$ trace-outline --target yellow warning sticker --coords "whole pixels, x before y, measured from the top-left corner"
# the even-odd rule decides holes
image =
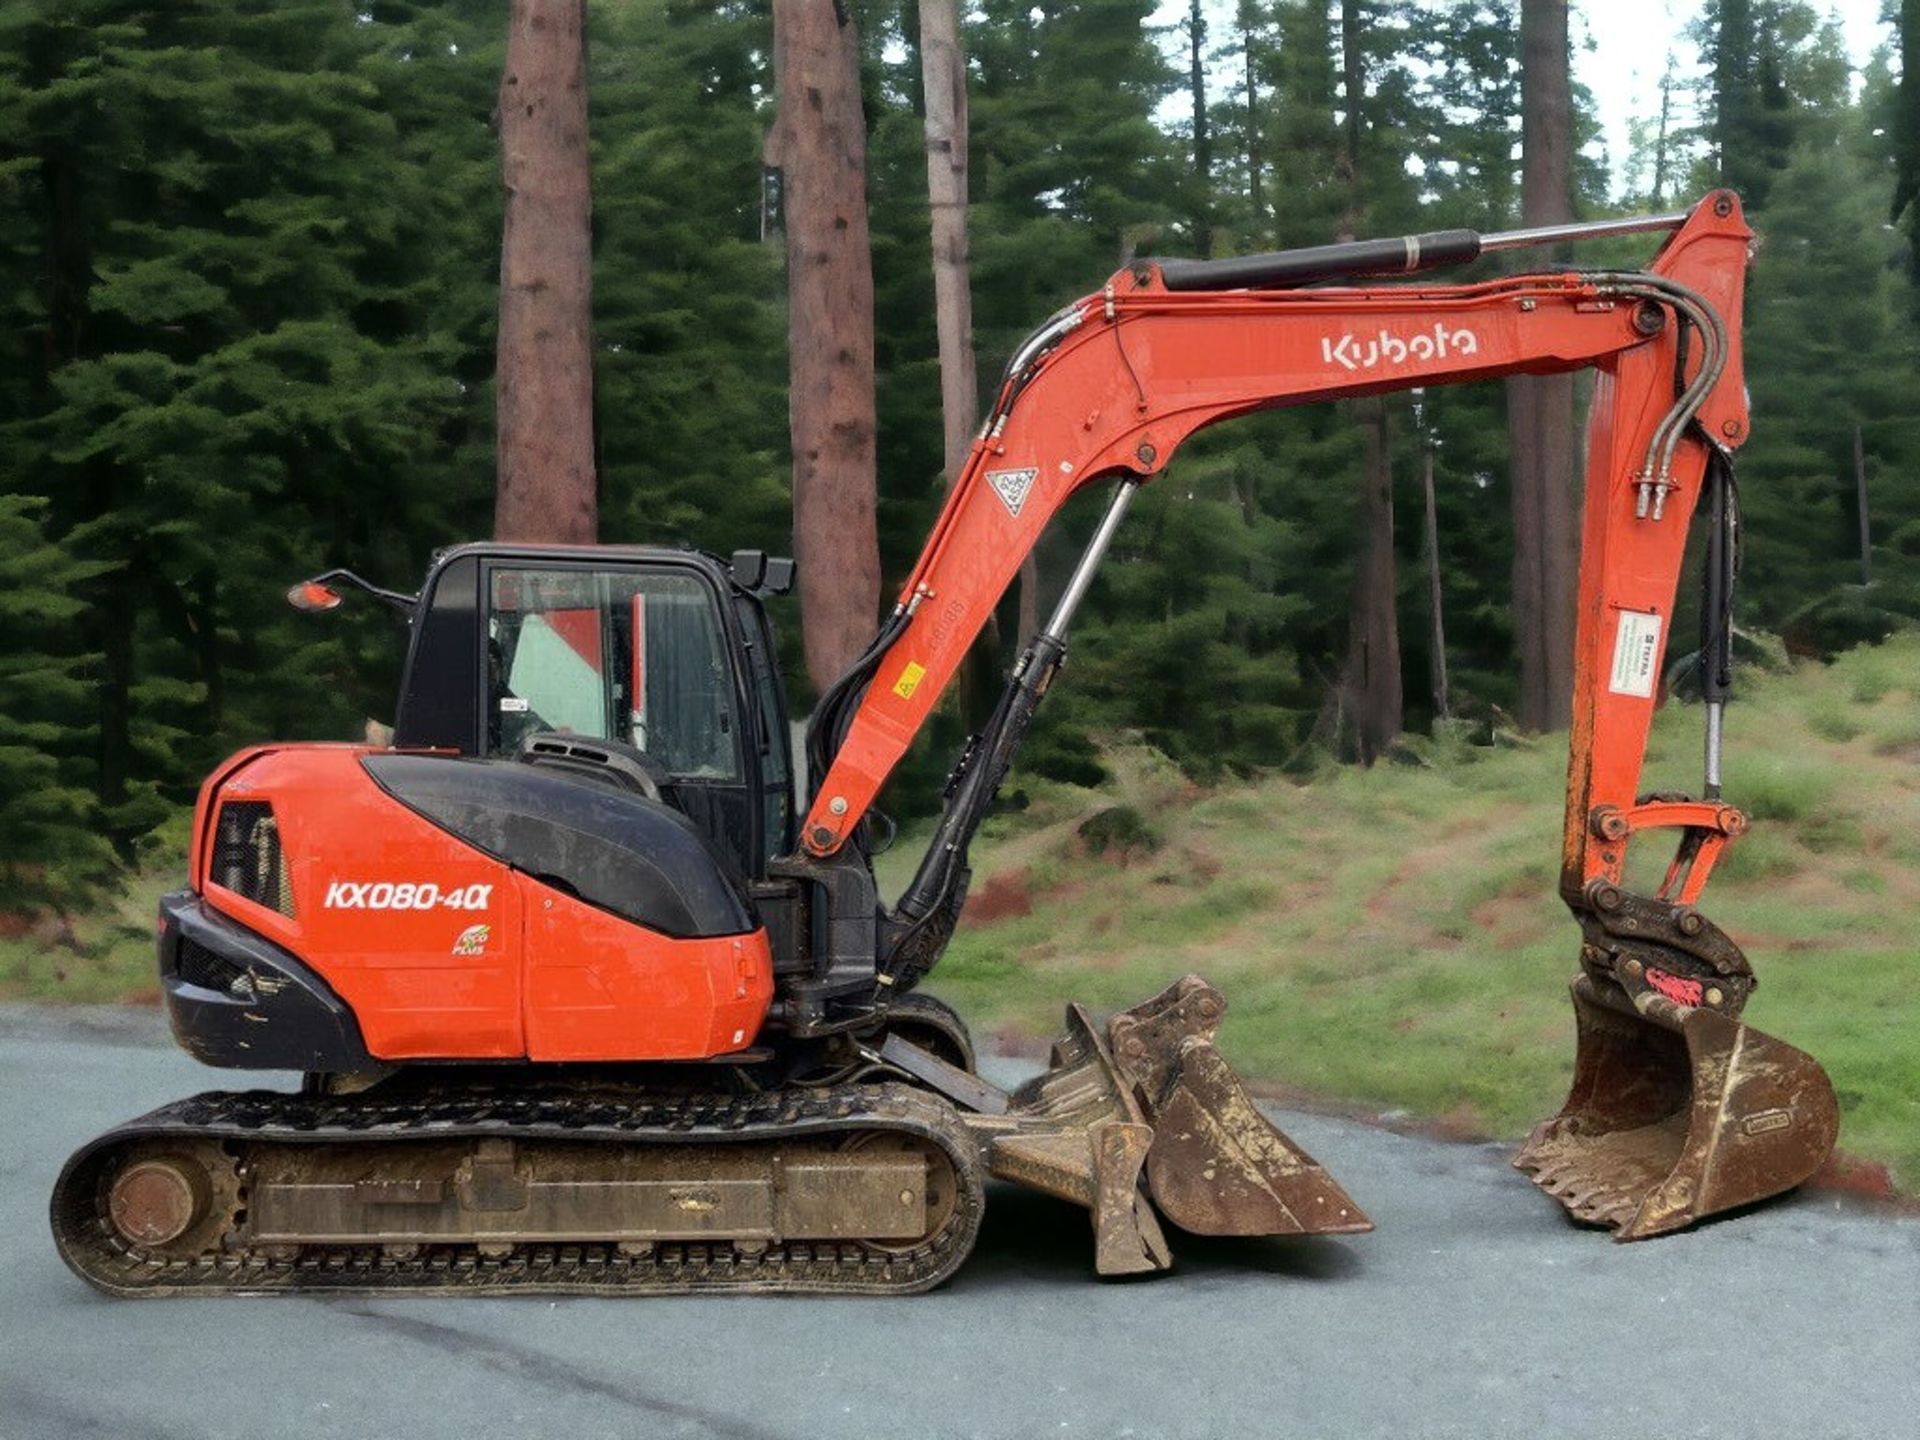
[[[903,700],[912,698],[919,683],[926,673],[925,668],[919,664],[910,661],[903,669],[893,687],[893,692]]]

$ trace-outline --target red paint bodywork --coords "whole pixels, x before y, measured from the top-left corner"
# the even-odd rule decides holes
[[[1619,611],[1658,615],[1664,623],[1651,662],[1658,669],[1671,636],[1674,593],[1709,451],[1692,432],[1678,444],[1663,520],[1635,517],[1635,480],[1655,427],[1674,402],[1679,327],[1671,323],[1650,337],[1634,325],[1634,305],[1610,300],[1594,275],[1560,271],[1471,284],[1169,292],[1151,264],[1117,272],[1104,291],[1068,306],[1078,324],[1033,368],[1009,413],[977,441],[898,600],[910,617],[862,700],[800,831],[807,851],[832,855],[854,831],[908,748],[1040,533],[1071,495],[1102,478],[1151,479],[1189,436],[1208,425],[1259,409],[1510,375],[1592,368],[1598,371],[1589,425],[1571,750],[1562,889],[1572,901],[1592,879],[1620,880],[1627,843],[1596,836],[1592,818],[1600,806],[1631,813],[1629,831],[1677,826],[1685,849],[1668,888],[1691,904],[1735,830],[1698,830],[1686,816],[1634,804],[1655,697],[1616,693],[1607,682]],[[1694,289],[1716,309],[1728,331],[1729,361],[1698,412],[1698,425],[1729,450],[1746,439],[1747,411],[1740,347],[1743,292],[1751,238],[1736,196],[1721,190],[1703,198],[1646,269]],[[1018,507],[995,498],[993,474],[1032,472]]]
[[[700,1060],[740,1049],[754,1041],[772,997],[772,963],[766,931],[691,940],[666,936],[577,900],[510,868],[401,804],[376,785],[359,762],[366,746],[300,745],[249,749],[228,760],[203,786],[196,812],[192,883],[208,905],[288,949],[317,971],[355,1012],[370,1054],[385,1060],[438,1059],[569,1061]],[[294,913],[291,919],[209,880],[209,854],[216,806],[229,798],[271,802],[288,868]],[[475,887],[489,887],[482,907],[441,902],[403,908],[329,907],[328,891],[337,884],[431,886],[437,897],[471,897]],[[475,954],[470,930],[482,924],[489,931]]]

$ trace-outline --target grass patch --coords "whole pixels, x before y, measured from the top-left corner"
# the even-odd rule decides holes
[[[1856,703],[1848,703],[1835,696],[1822,696],[1819,703],[1809,708],[1807,719],[1808,728],[1819,738],[1837,744],[1843,744],[1858,737],[1866,728],[1860,713],[1862,707]]]
[[[24,999],[81,1003],[150,1002],[158,999],[155,953],[155,919],[159,895],[182,884],[184,861],[176,857],[157,861],[134,877],[121,892],[95,910],[71,918],[65,925],[53,920],[38,921],[23,934],[0,938],[0,1000]]]
[[[1222,1050],[1251,1077],[1346,1101],[1433,1117],[1470,1115],[1488,1135],[1512,1140],[1561,1104],[1571,1072],[1574,1022],[1565,987],[1577,967],[1578,931],[1556,896],[1565,741],[1552,737],[1528,746],[1460,755],[1445,741],[1417,748],[1422,764],[1322,771],[1307,785],[1280,778],[1197,796],[1140,788],[1151,768],[1120,763],[1109,786],[1074,797],[1084,811],[1124,804],[1149,817],[1161,847],[1147,862],[1089,863],[1066,825],[976,847],[977,885],[1010,864],[1025,869],[1034,908],[1026,916],[961,928],[933,983],[985,1032],[1051,1036],[1070,998],[1100,1009],[1130,1006],[1189,970],[1209,975],[1230,997]],[[1762,980],[1747,1018],[1819,1058],[1842,1096],[1845,1149],[1887,1163],[1907,1190],[1920,1189],[1920,1005],[1904,980],[1915,960],[1914,916],[1920,909],[1920,775],[1908,744],[1920,745],[1911,697],[1920,687],[1920,639],[1902,638],[1869,653],[1771,675],[1744,673],[1728,719],[1727,798],[1755,819],[1718,869],[1703,908],[1746,948]],[[1657,717],[1643,789],[1697,789],[1702,713],[1696,705],[1669,704]],[[1671,850],[1652,835],[1634,848],[1631,880],[1657,883]]]
[[[1811,815],[1834,793],[1838,768],[1805,754],[1793,755],[1772,754],[1740,762],[1737,784],[1742,808],[1756,821],[1796,821]]]

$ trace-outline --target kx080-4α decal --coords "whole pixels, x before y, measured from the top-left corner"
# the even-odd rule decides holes
[[[362,882],[337,880],[330,883],[325,894],[324,908],[379,910],[431,910],[437,908],[460,910],[486,910],[489,905],[493,885],[478,883],[444,890],[432,882]]]

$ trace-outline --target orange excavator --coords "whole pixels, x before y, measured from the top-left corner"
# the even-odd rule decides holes
[[[188,886],[161,901],[158,964],[175,1037],[209,1065],[303,1073],[301,1090],[201,1093],[114,1128],[71,1157],[51,1199],[56,1244],[77,1273],[107,1293],[918,1291],[952,1275],[974,1243],[992,1175],[1087,1207],[1100,1274],[1166,1269],[1164,1220],[1198,1234],[1348,1234],[1372,1228],[1354,1199],[1264,1116],[1214,1047],[1225,999],[1194,975],[1102,1025],[1073,1005],[1046,1072],[1009,1094],[979,1077],[960,1017],[919,990],[962,915],[972,839],[1066,655],[1067,629],[1136,492],[1201,427],[1263,408],[1506,375],[1595,367],[1562,893],[1582,926],[1574,1092],[1517,1161],[1578,1217],[1638,1238],[1788,1189],[1817,1169],[1835,1139],[1834,1095],[1817,1063],[1739,1020],[1754,978],[1738,947],[1695,908],[1713,866],[1746,822],[1719,792],[1737,514],[1730,457],[1747,432],[1737,331],[1750,236],[1733,195],[1719,191],[1682,214],[1485,236],[1455,231],[1215,261],[1141,261],[1051,318],[1015,352],[986,423],[891,616],[813,712],[796,767],[764,598],[791,586],[791,561],[638,547],[465,546],[437,555],[418,594],[397,594],[338,570],[293,587],[296,606],[329,609],[354,587],[404,612],[411,630],[392,747],[282,743],[242,751],[206,780],[196,809]],[[954,768],[933,840],[901,896],[883,904],[869,859],[871,807],[1026,555],[1071,494],[1117,478],[1105,515],[1052,613]],[[1691,520],[1704,521],[1705,784],[1699,797],[1636,791]],[[1339,283],[1596,234],[1671,232],[1647,270],[1558,270],[1455,285]],[[1636,835],[1676,831],[1677,856],[1657,894],[1634,894],[1622,877]]]

